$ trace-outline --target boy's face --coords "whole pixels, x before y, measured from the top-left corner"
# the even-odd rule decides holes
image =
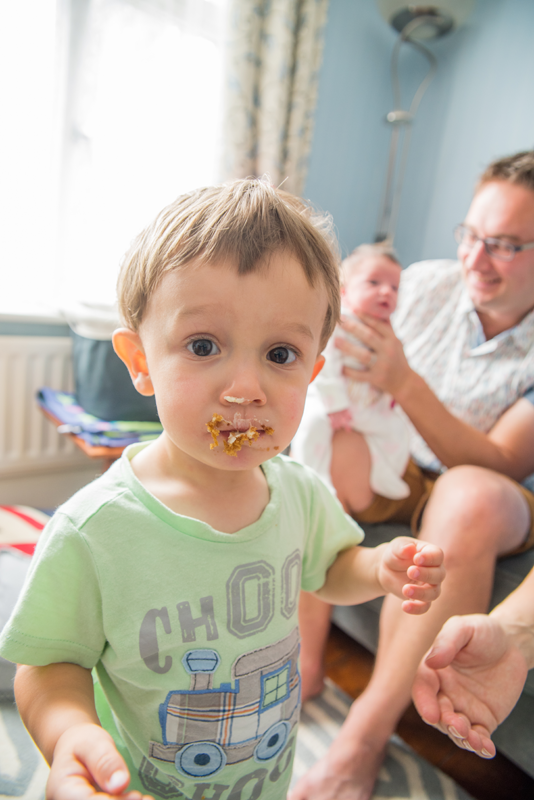
[[[323,364],[319,355],[321,334],[327,310],[326,292],[322,284],[310,287],[299,261],[283,251],[273,255],[264,269],[240,277],[233,264],[208,265],[198,261],[166,274],[150,299],[138,334],[129,331],[130,339],[137,337],[139,349],[146,357],[146,374],[133,382],[145,395],[154,392],[167,446],[176,464],[193,465],[193,460],[223,470],[250,469],[285,449],[291,441],[301,419],[307,389],[317,363]],[[250,447],[246,443],[235,457],[225,455],[221,441],[228,433],[221,432],[218,447],[209,449],[213,440],[206,425],[216,413],[233,422],[236,411],[244,418],[243,429],[248,427],[247,422],[275,429],[272,435],[262,432]],[[245,401],[232,403],[232,398]]]
[[[396,308],[398,291],[401,274],[400,266],[385,256],[371,256],[358,266],[356,270],[349,278],[343,292],[343,301],[355,314],[366,314],[387,321]]]

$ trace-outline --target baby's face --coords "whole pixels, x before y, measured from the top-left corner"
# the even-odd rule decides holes
[[[396,308],[398,291],[401,274],[401,267],[385,256],[371,256],[361,263],[347,281],[343,291],[343,302],[356,314],[366,314],[387,321]]]
[[[327,310],[326,291],[318,281],[315,289],[309,285],[301,265],[291,255],[281,252],[273,255],[265,269],[241,277],[232,263],[211,265],[198,261],[166,274],[149,301],[139,333],[164,432],[165,445],[175,463],[193,469],[200,464],[220,470],[250,469],[284,450],[294,436],[302,414],[307,388],[319,357],[321,334]],[[250,422],[260,434],[230,459],[221,445],[210,449],[213,438],[206,425],[215,415],[220,415],[226,420],[237,420],[234,429],[246,430]],[[230,432],[222,427],[217,443],[223,444]]]

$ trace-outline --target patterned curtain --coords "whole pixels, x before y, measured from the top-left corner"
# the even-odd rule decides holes
[[[228,23],[227,77],[225,91],[223,166],[223,179],[268,175],[275,186],[283,183],[285,190],[300,195],[303,190],[311,144],[318,78],[323,46],[323,34],[329,0],[230,0]]]

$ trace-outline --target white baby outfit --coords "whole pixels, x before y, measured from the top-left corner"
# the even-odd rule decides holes
[[[402,410],[389,394],[382,392],[368,384],[350,380],[342,374],[343,365],[362,370],[362,365],[353,358],[346,356],[334,344],[335,337],[344,337],[364,347],[363,343],[338,327],[324,350],[325,365],[309,389],[302,420],[291,446],[291,454],[293,458],[313,468],[333,492],[330,474],[333,430],[328,415],[348,408],[352,415],[352,428],[363,434],[371,455],[370,486],[374,493],[393,499],[401,499],[409,495],[409,486],[402,480],[410,455],[411,424]],[[342,312],[346,317],[355,316],[344,308]]]

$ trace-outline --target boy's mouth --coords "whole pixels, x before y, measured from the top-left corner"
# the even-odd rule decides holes
[[[222,440],[225,453],[230,456],[235,456],[241,449],[243,444],[248,443],[249,446],[263,434],[272,435],[274,431],[271,427],[267,425],[267,421],[262,422],[254,418],[253,420],[243,419],[240,413],[236,412],[233,421],[226,420],[221,414],[214,414],[212,418],[206,425],[206,426],[214,441],[210,445],[210,449],[214,449],[219,446],[219,435],[223,434]]]

